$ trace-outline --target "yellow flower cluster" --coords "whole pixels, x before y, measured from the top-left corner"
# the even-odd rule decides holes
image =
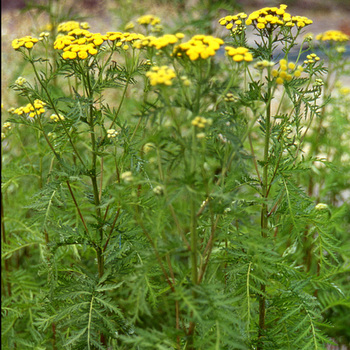
[[[211,125],[212,124],[212,120],[211,119],[207,119],[203,117],[199,116],[196,116],[192,121],[191,123],[192,125],[202,129],[206,127],[207,125]]]
[[[199,59],[197,58],[205,59],[216,54],[216,52],[224,42],[222,39],[211,36],[203,35],[194,35],[190,40],[175,47],[174,51],[175,55],[181,57],[184,52],[192,61]]]
[[[35,99],[33,104],[30,103],[25,106],[19,107],[15,109],[16,108],[11,108],[9,111],[10,113],[19,115],[28,114],[29,118],[33,118],[42,114],[45,112],[45,108],[43,107],[47,104],[39,99]]]
[[[136,33],[132,33],[126,32],[127,33],[118,32],[107,32],[106,35],[109,41],[112,41],[116,48],[117,47],[122,47],[126,51],[129,47],[128,43],[129,44],[133,44],[134,47],[136,47],[135,44],[141,40],[142,40],[146,37],[144,35]]]
[[[241,47],[236,48],[228,46],[225,47],[225,48],[227,55],[232,57],[233,61],[238,62],[244,61],[249,62],[250,62],[253,60],[253,56],[252,55],[247,48]]]
[[[39,40],[43,40],[48,38],[50,35],[50,33],[48,32],[41,32],[39,35],[40,39],[39,37]]]
[[[52,114],[50,117],[50,119],[54,121],[54,122],[58,122],[60,119],[61,121],[65,120],[65,117],[60,114],[58,115],[56,114]]]
[[[80,29],[74,29],[67,34],[69,35],[59,36],[54,43],[54,48],[59,50],[63,50],[62,59],[76,59],[77,57],[81,59],[85,59],[91,55],[96,55],[98,51],[98,47],[104,43],[108,38],[106,35],[102,35],[99,33],[94,34],[89,32],[88,30]]]
[[[139,17],[137,20],[138,23],[142,25],[149,25],[154,26],[160,23],[161,21],[159,17],[152,15],[146,15]]]
[[[72,21],[66,21],[68,22],[63,22],[59,24],[57,28],[57,32],[63,32],[67,33],[75,29],[89,29],[90,27],[90,25],[86,22],[78,23],[80,22]]]
[[[16,39],[12,41],[12,47],[16,50],[17,50],[21,47],[26,47],[24,48],[31,49],[39,40],[39,39],[31,37],[32,36],[26,36],[19,39]]]
[[[233,34],[237,34],[241,33],[242,30],[245,29],[244,24],[244,19],[247,18],[247,14],[243,13],[238,13],[240,14],[226,16],[222,18],[219,20],[219,24],[226,27],[226,29],[231,30]],[[234,29],[233,27],[235,23],[236,27]]]
[[[329,30],[316,36],[316,39],[322,41],[329,41],[344,42],[349,41],[350,37],[346,34],[341,31],[335,30]]]
[[[227,93],[224,98],[225,101],[228,102],[234,102],[238,99],[231,93]]]
[[[265,68],[274,66],[274,62],[269,61],[265,60],[264,60],[257,62],[254,66],[254,68],[262,70]]]
[[[10,122],[5,122],[2,127],[1,140],[4,140],[6,138],[8,131],[12,129],[12,126]]]
[[[135,42],[134,47],[138,48],[147,47],[154,47],[158,50],[168,46],[168,45],[172,45],[176,43],[185,36],[184,35],[183,33],[177,33],[175,34],[167,34],[160,37],[155,37],[151,36],[145,37],[141,40]]]
[[[261,30],[265,28],[272,30],[278,27],[292,27],[296,26],[302,28],[314,22],[306,17],[300,16],[293,16],[285,11],[288,5],[280,5],[280,8],[274,7],[266,7],[257,11],[255,11],[249,15],[246,21],[246,25],[254,25],[257,29]]]
[[[129,30],[134,28],[135,27],[134,23],[130,21],[131,22],[129,22],[125,25],[124,30],[128,31]]]
[[[22,86],[27,82],[25,78],[21,77],[18,77],[15,82],[16,85]]]
[[[12,129],[11,123],[9,122],[5,122],[3,125],[3,129],[8,129],[8,130]]]
[[[319,58],[316,54],[313,53],[306,56],[307,60],[304,60],[304,64],[312,64],[320,60],[320,56]]]
[[[296,69],[296,64],[292,62],[288,63],[286,59],[281,59],[279,62],[280,66],[280,70],[273,69],[271,73],[276,79],[276,83],[279,84],[283,84],[285,80],[287,82],[292,80],[293,76],[298,77],[300,76],[302,71],[303,71],[303,67],[299,65]]]
[[[150,71],[146,73],[146,75],[150,80],[151,85],[154,86],[160,84],[169,85],[167,86],[172,85],[172,79],[176,77],[176,75],[173,69],[172,69],[167,66],[163,66],[159,67],[157,66],[153,66]]]
[[[118,135],[119,133],[120,132],[114,129],[108,129],[107,132],[107,137],[110,138],[116,138]]]

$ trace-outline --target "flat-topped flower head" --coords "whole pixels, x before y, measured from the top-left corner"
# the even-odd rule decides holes
[[[131,47],[138,48],[142,48],[140,47],[142,46],[136,45],[143,40],[144,40],[145,36],[142,34],[138,33],[134,33],[124,32],[126,33],[118,32],[107,32],[106,35],[110,44],[112,48],[121,48],[126,51],[127,50]]]
[[[153,47],[157,49],[158,50],[162,49],[170,45],[174,45],[176,43],[184,37],[184,34],[180,33],[175,33],[177,34],[166,34],[160,37],[149,36],[145,37],[140,40],[136,42],[135,41],[134,47],[138,48],[147,47]]]
[[[120,132],[114,129],[108,129],[107,132],[107,137],[110,138],[116,138],[118,135],[119,133]]]
[[[279,27],[295,27],[302,28],[314,22],[306,17],[300,16],[293,16],[285,11],[288,6],[281,4],[279,8],[275,7],[266,7],[259,10],[255,11],[249,15],[246,21],[246,26],[253,25],[257,30],[262,30],[266,29],[271,31]]]
[[[57,28],[57,32],[62,33],[67,33],[75,29],[89,29],[90,27],[90,25],[86,22],[81,22],[81,23],[74,21],[66,21],[68,22],[63,22],[59,24]]]
[[[12,126],[10,122],[5,122],[2,127],[4,128],[2,129],[6,129],[10,130],[12,127]]]
[[[12,47],[16,50],[20,49],[22,47],[29,49],[32,49],[35,44],[40,40],[38,39],[30,36],[26,36],[19,39],[16,39],[12,41]]]
[[[207,59],[208,57],[215,56],[216,53],[224,43],[222,39],[211,36],[203,35],[194,35],[190,40],[175,47],[174,51],[174,55],[178,57],[182,57],[186,55],[190,60],[194,61],[198,59]]]
[[[160,24],[161,21],[159,17],[152,15],[148,14],[150,15],[145,15],[138,18],[137,21],[139,24],[144,25],[149,25],[154,26],[158,24]]]
[[[341,31],[337,30],[330,30],[323,33],[321,33],[316,36],[316,40],[332,42],[345,42],[350,40],[350,37],[346,34]]]
[[[50,117],[51,120],[57,123],[58,122],[61,120],[62,121],[66,120],[65,119],[65,117],[63,115],[59,114],[60,115],[54,114],[53,113]]]
[[[16,114],[20,116],[24,116],[26,115],[31,118],[33,118],[42,114],[46,111],[44,107],[45,107],[46,103],[38,99],[36,99],[33,104],[30,103],[25,106],[17,107],[19,108],[12,108],[8,111],[13,114]]]
[[[319,57],[314,53],[312,53],[306,56],[306,58],[308,59],[304,60],[304,64],[308,65],[312,65],[319,61],[320,61],[320,57]]]
[[[26,79],[22,77],[18,77],[15,82],[15,84],[19,86],[24,86],[22,85],[26,84],[27,80]]]
[[[219,22],[220,25],[225,26],[225,28],[229,30],[235,35],[235,34],[239,34],[246,28],[244,24],[245,24],[245,19],[247,18],[247,14],[242,12],[243,13],[239,13],[236,15],[232,15],[226,16],[220,19]]]
[[[98,53],[99,48],[103,43],[109,39],[107,34],[103,35],[99,33],[90,33],[88,30],[77,28],[71,31],[66,35],[58,37],[54,43],[54,48],[58,50],[63,50],[62,58],[67,60],[68,59],[72,60],[77,59],[85,59]]]
[[[172,85],[172,81],[176,76],[175,71],[167,66],[163,66],[159,67],[160,66],[153,66],[150,71],[146,73],[146,75],[150,80],[151,85],[153,86],[158,85],[168,85],[166,86]]]
[[[205,128],[207,125],[211,125],[212,123],[212,119],[207,119],[203,117],[199,116],[196,116],[192,121],[191,123],[192,125],[201,129]]]
[[[225,49],[228,56],[232,57],[233,61],[238,62],[243,62],[241,61],[250,62],[253,60],[252,52],[251,54],[248,49],[244,47],[240,47],[236,48],[228,46],[226,46]]]

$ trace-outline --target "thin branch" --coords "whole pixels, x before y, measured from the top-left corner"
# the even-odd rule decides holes
[[[88,231],[88,229],[84,219],[81,212],[78,204],[76,200],[73,192],[70,185],[69,181],[67,180],[66,182],[70,193],[74,202],[74,203],[79,215],[82,222],[86,231],[87,233]]]

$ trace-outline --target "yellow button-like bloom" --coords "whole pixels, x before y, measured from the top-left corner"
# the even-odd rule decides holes
[[[152,86],[159,85],[168,85],[166,86],[172,85],[172,81],[176,76],[176,75],[173,69],[172,69],[167,66],[163,66],[159,67],[157,66],[153,66],[150,71],[146,73],[146,75],[150,80],[150,82]]]
[[[291,62],[290,63],[285,59],[281,59],[279,62],[280,65],[278,70],[274,68],[271,72],[272,76],[277,79],[276,80],[276,84],[280,85],[282,84],[286,81],[288,82],[292,80],[294,75],[294,77],[300,77],[301,74],[303,70],[303,67],[299,65],[300,66],[296,67],[295,63]]]
[[[60,114],[59,115],[53,114],[50,116],[50,119],[54,121],[54,122],[58,122],[59,120],[63,120],[61,121],[65,120],[65,117]]]
[[[207,125],[211,125],[212,123],[212,119],[207,119],[203,117],[199,116],[196,116],[192,121],[191,123],[192,125],[202,129],[206,127]]]
[[[232,57],[233,61],[238,62],[244,61],[246,62],[250,62],[253,60],[253,56],[252,55],[247,48],[243,47],[233,48],[235,47],[226,46],[225,49],[228,56]]]
[[[12,41],[12,47],[16,50],[17,50],[22,47],[24,47],[28,49],[30,49],[40,40],[38,39],[30,36],[26,36],[19,39],[16,39]]]
[[[107,132],[107,137],[110,138],[116,138],[118,135],[119,133],[120,132],[114,129],[108,129]]]
[[[25,106],[17,107],[19,108],[13,109],[11,107],[10,113],[14,114],[21,115],[27,114],[30,118],[33,118],[42,114],[45,113],[45,108],[46,103],[38,99],[36,99],[33,104],[30,103]]]

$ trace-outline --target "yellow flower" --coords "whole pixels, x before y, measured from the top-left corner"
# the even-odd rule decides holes
[[[68,35],[59,36],[54,43],[54,49],[63,50],[62,57],[64,60],[68,59],[73,60],[77,58],[81,59],[85,59],[89,57],[97,54],[98,50],[97,50],[105,41],[109,40],[109,36],[107,32],[106,36],[99,33],[91,33],[87,30],[80,28],[75,28],[68,33]]]
[[[125,27],[124,29],[126,30],[126,31],[135,27],[134,23],[132,22],[128,22]]]
[[[67,32],[67,33],[75,29],[89,29],[90,27],[88,23],[86,22],[81,22],[81,23],[74,21],[66,21],[68,22],[63,22],[59,24],[57,28],[57,32]]]
[[[349,41],[350,37],[346,34],[340,31],[336,30],[330,30],[323,33],[317,35],[316,38],[317,40],[324,41],[325,41],[344,42]]]
[[[45,108],[46,103],[38,99],[36,99],[33,104],[30,103],[25,106],[22,106],[15,109],[13,108],[9,109],[10,113],[11,113],[19,115],[27,114],[29,117],[33,118],[42,114],[45,112]]]
[[[303,62],[306,64],[311,64],[315,63],[315,62],[320,60],[320,59],[316,54],[312,53],[313,54],[310,54],[305,57],[308,59]]]
[[[219,24],[226,27],[226,29],[231,30],[232,34],[238,34],[242,32],[245,28],[244,23],[244,19],[247,18],[247,14],[243,13],[240,13],[236,15],[228,16],[224,17],[219,20]],[[235,24],[235,28],[233,28],[234,26]]]
[[[168,85],[166,86],[172,85],[172,81],[176,76],[176,75],[173,69],[172,69],[167,66],[157,67],[159,66],[153,66],[150,71],[146,73],[146,75],[150,80],[150,82],[152,86],[159,85]]]
[[[26,47],[27,49],[31,49],[39,40],[39,39],[31,37],[32,36],[26,36],[19,39],[16,39],[12,41],[12,47],[16,50],[17,50],[21,47]]]
[[[154,26],[160,23],[161,21],[159,17],[152,15],[146,15],[139,17],[137,20],[138,23],[142,25],[149,25]]]
[[[219,50],[220,46],[224,44],[223,40],[212,36],[200,35],[194,35],[190,40],[175,47],[174,51],[174,55],[178,57],[182,57],[184,52],[188,56],[190,60],[194,61],[198,59],[207,59],[207,58],[215,55],[217,50]]]
[[[60,119],[61,121],[65,120],[65,117],[60,114],[59,115],[53,114],[50,116],[50,119],[54,121],[54,122],[58,122]]]
[[[15,82],[16,85],[22,86],[26,83],[26,79],[22,77],[18,77]]]
[[[294,75],[294,77],[300,77],[301,73],[304,69],[299,65],[297,69],[295,63],[291,62],[289,62],[285,59],[281,59],[279,62],[280,66],[278,70],[274,69],[271,71],[272,76],[276,78],[276,84],[280,85],[284,83],[284,80],[288,82],[292,80]]]
[[[154,37],[152,36],[146,37],[140,42],[140,46],[142,47],[146,47],[146,46],[150,47],[154,47],[158,50],[162,49],[170,45],[172,45],[178,42],[184,35],[182,33],[178,33],[174,35],[172,34],[167,34],[160,37]]]
[[[3,125],[3,129],[8,129],[9,131],[12,127],[10,122],[5,122]]]
[[[302,16],[292,16],[288,13],[285,12],[287,6],[281,4],[279,8],[275,7],[266,7],[252,13],[248,17],[246,21],[246,26],[253,25],[259,30],[262,30],[266,28],[270,30],[279,27],[292,27],[296,26],[302,28],[307,25],[312,24],[312,20]]]
[[[227,55],[232,57],[232,59],[236,62],[242,62],[240,61],[250,62],[253,60],[253,56],[252,55],[247,48],[241,47],[236,48],[228,46],[225,47],[225,48]]]
[[[116,129],[108,129],[107,132],[107,137],[110,138],[116,138],[118,136],[119,132],[119,131],[114,130]]]
[[[202,129],[206,127],[207,125],[211,125],[212,124],[212,120],[211,119],[207,119],[203,117],[199,116],[198,116],[194,118],[191,123],[192,125],[197,127],[198,128]]]

